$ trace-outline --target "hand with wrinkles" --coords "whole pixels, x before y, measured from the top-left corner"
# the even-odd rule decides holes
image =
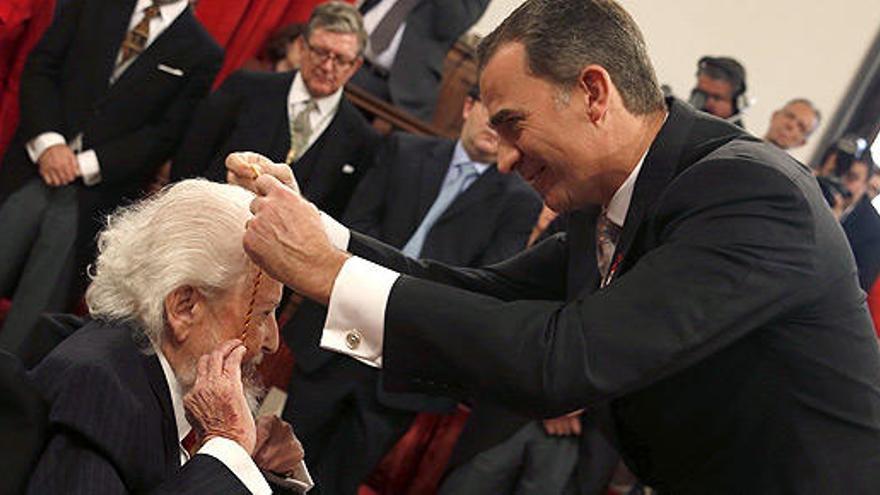
[[[204,355],[198,360],[196,380],[192,388],[184,397],[184,404],[187,418],[202,443],[214,437],[223,437],[234,441],[241,445],[249,455],[253,454],[256,442],[256,426],[245,397],[241,375],[241,365],[246,349],[240,340],[235,339],[224,342],[210,354]]]

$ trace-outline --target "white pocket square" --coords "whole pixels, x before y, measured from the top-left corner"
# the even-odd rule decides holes
[[[345,164],[340,171],[344,174],[353,174],[355,171],[355,167],[349,164]]]
[[[181,77],[184,75],[184,71],[180,69],[176,68],[163,64],[159,64],[157,68],[161,71],[169,74],[174,76]]]

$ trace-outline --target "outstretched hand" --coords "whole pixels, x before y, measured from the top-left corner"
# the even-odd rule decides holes
[[[262,175],[253,182],[257,197],[252,201],[250,210],[255,216],[247,223],[243,247],[250,258],[273,278],[280,281],[300,294],[323,304],[328,303],[333,284],[343,264],[350,255],[333,247],[326,234],[317,208],[312,204],[270,175]]]
[[[238,185],[256,193],[254,182],[257,177],[264,174],[271,175],[296,192],[301,192],[289,165],[281,163],[275,163],[263,155],[253,152],[235,152],[228,155],[225,161],[227,172],[227,182],[234,185]]]

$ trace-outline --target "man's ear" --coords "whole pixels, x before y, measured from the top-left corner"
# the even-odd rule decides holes
[[[190,331],[204,316],[204,303],[205,299],[202,293],[194,287],[188,285],[184,285],[176,288],[166,296],[164,303],[166,320],[169,326],[170,332],[175,344],[182,343],[188,338]]]
[[[464,102],[462,109],[462,117],[465,122],[468,118],[475,104],[475,99],[469,96],[466,96]]]
[[[586,113],[591,122],[598,123],[604,116],[608,107],[611,88],[611,81],[610,76],[604,68],[598,65],[592,64],[583,68],[579,76],[578,83],[578,87],[584,99]]]

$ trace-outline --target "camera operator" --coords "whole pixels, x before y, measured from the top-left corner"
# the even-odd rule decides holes
[[[877,282],[880,271],[880,215],[873,206],[868,191],[868,184],[871,177],[876,171],[874,162],[864,139],[842,138],[826,154],[818,173],[819,184],[835,215],[840,221],[852,249],[858,270],[859,282],[863,290],[868,293],[868,302],[876,330],[880,328],[880,286]]]

